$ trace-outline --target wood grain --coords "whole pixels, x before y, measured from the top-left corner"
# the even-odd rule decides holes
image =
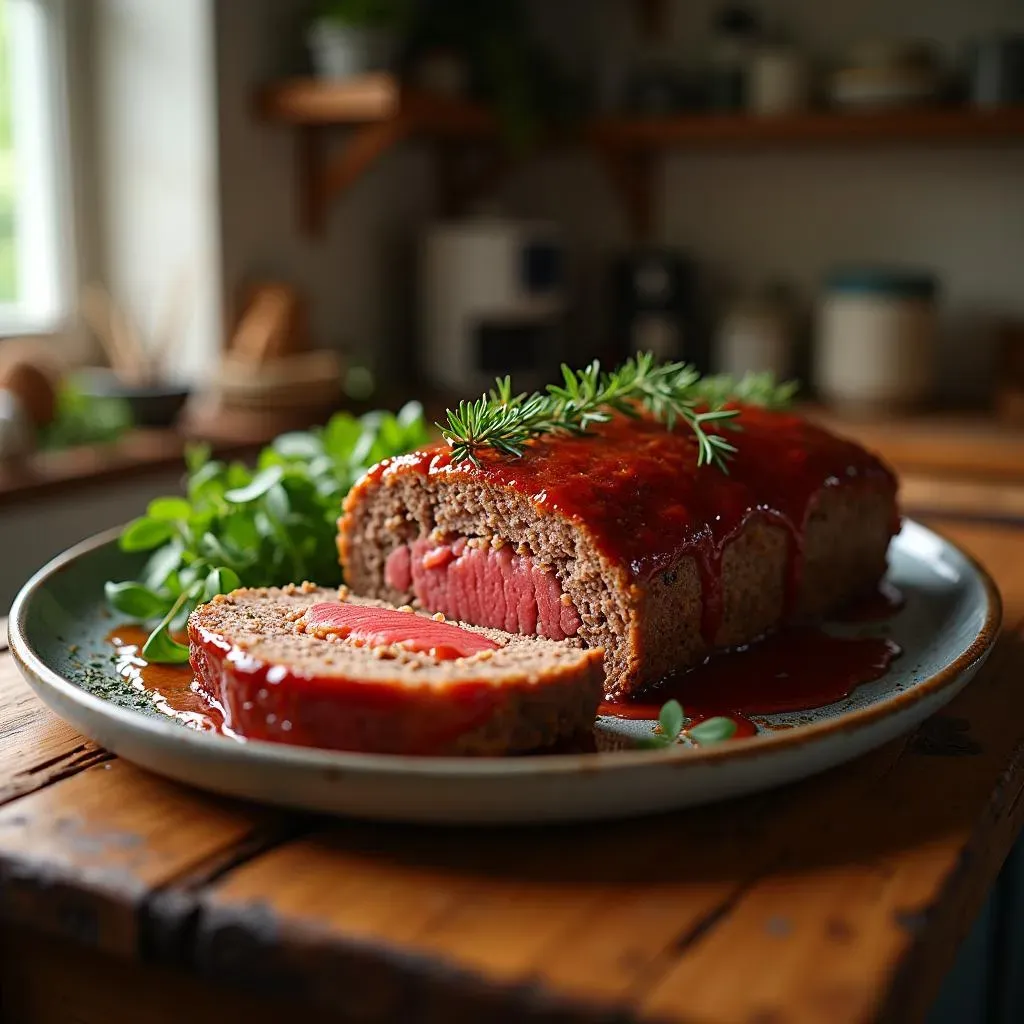
[[[802,406],[800,412],[810,419],[879,453],[900,472],[928,476],[937,484],[949,479],[1024,484],[1024,430],[997,422],[992,416],[960,413],[927,414],[887,418],[857,419],[814,406]],[[979,496],[973,510],[976,515],[985,516],[991,513],[984,496]]]
[[[5,1021],[38,1024],[183,1024],[226,1024],[243,1020],[248,1024],[279,1024],[295,1015],[295,1003],[236,991],[146,963],[132,965],[100,952],[20,929],[0,933],[0,988]],[[301,1024],[326,1024],[327,1018],[305,1008],[301,1012]]]
[[[690,114],[645,118],[613,117],[599,119],[589,126],[588,137],[594,145],[620,149],[727,146],[754,148],[776,146],[900,144],[1014,143],[1024,139],[1024,108],[985,111],[970,107],[948,108],[939,107],[871,113],[843,113],[820,111],[760,118],[744,114]]]
[[[170,882],[199,874],[207,864],[214,870],[237,849],[252,846],[261,835],[270,840],[279,817],[272,812],[211,797],[164,780],[116,759],[92,766],[0,808],[0,864],[3,868],[4,919],[125,955],[137,952],[140,943],[139,914],[144,903]]]
[[[0,655],[0,786],[20,785],[0,810],[0,917],[7,930],[0,985],[22,1019],[162,1023],[168,1002],[145,997],[154,990],[188,993],[190,1020],[228,1019],[235,992],[258,1022],[285,999],[305,1018],[439,1021],[649,1021],[911,1021],[920,1019],[1023,821],[1024,809],[1024,633],[1024,532],[940,521],[939,528],[991,566],[1003,590],[1010,629],[975,684],[915,734],[836,770],[779,791],[704,809],[619,823],[565,827],[472,830],[313,822],[203,794],[157,778],[120,761],[89,762],[81,739],[47,713],[15,673],[9,655]],[[124,978],[122,999],[89,981],[109,963],[100,954],[144,964]],[[86,995],[73,1011],[66,994],[78,985]]]
[[[0,655],[0,804],[4,804],[105,759],[105,753],[51,713],[35,696],[20,674],[10,655]],[[3,637],[6,648],[6,620],[4,620]]]
[[[466,992],[515,1006],[526,1020],[534,1006],[570,1008],[584,1020],[614,1010],[630,1019],[722,1021],[866,1021],[883,1012],[894,1020],[914,1020],[926,1006],[1021,823],[1024,768],[1019,747],[1024,700],[1017,682],[1024,664],[1020,639],[1004,642],[994,665],[935,726],[940,736],[893,743],[849,766],[777,793],[689,813],[649,818],[625,825],[493,832],[336,826],[239,868],[204,894],[200,928],[206,966],[223,973],[218,952],[240,965],[238,934],[263,929],[289,939],[261,945],[256,961],[262,977],[297,978],[310,998],[337,1009],[325,980],[372,952],[391,973],[386,991],[396,999],[455,1000]],[[918,959],[911,986],[890,987],[902,965]],[[243,923],[258,899],[260,922]],[[298,956],[295,949],[316,950],[316,957]],[[943,727],[954,735],[943,747]]]

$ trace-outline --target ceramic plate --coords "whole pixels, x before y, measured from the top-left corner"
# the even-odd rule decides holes
[[[161,714],[143,695],[120,683],[104,638],[114,624],[103,600],[104,580],[133,577],[139,562],[119,551],[113,532],[83,543],[44,567],[20,592],[10,618],[10,646],[28,682],[56,713],[102,746],[153,771],[208,790],[296,808],[389,820],[432,822],[537,822],[612,818],[689,806],[775,787],[842,763],[905,733],[957,695],[983,663],[993,643],[1001,615],[999,596],[989,576],[952,544],[909,520],[891,546],[889,579],[907,597],[903,609],[885,623],[868,627],[895,640],[904,652],[881,680],[863,686],[838,703],[798,715],[761,716],[759,735],[711,746],[487,759],[423,758],[339,753],[260,742],[247,742],[192,730]],[[598,730],[650,732],[654,723],[599,719]]]

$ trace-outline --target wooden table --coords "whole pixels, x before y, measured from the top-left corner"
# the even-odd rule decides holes
[[[947,529],[993,569],[1006,596],[1005,632],[987,668],[950,708],[910,736],[842,768],[778,792],[702,810],[614,824],[541,829],[487,830],[391,827],[307,819],[214,798],[155,777],[107,755],[49,714],[23,685],[8,655],[0,655],[0,904],[3,922],[0,991],[4,1020],[117,1024],[356,1020],[409,1022],[646,1020],[759,1024],[918,1020],[925,1011],[1024,820],[1024,534],[998,527],[953,525]]]

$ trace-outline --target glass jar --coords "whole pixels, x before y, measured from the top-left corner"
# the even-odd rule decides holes
[[[828,278],[819,309],[814,381],[821,396],[831,404],[870,411],[896,411],[915,407],[928,397],[932,381],[936,328],[936,298],[938,291],[936,277],[926,272],[908,272],[867,268],[835,272]]]

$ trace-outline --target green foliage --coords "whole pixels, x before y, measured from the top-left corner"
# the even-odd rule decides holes
[[[387,30],[404,31],[410,24],[415,6],[412,0],[322,0],[318,7],[318,16],[327,20],[354,27]]]
[[[679,701],[671,698],[660,709],[656,731],[650,736],[640,741],[640,747],[651,749],[663,749],[675,745],[680,738],[687,738],[692,745],[706,746],[731,739],[738,730],[737,723],[731,718],[720,716],[712,717],[688,728],[685,711]]]
[[[102,397],[85,394],[70,380],[65,380],[58,391],[55,420],[40,433],[39,446],[46,449],[58,449],[82,445],[113,442],[133,426],[133,416],[128,403],[118,397]]]
[[[284,434],[262,451],[255,468],[210,459],[209,447],[195,446],[186,453],[187,496],[159,498],[150,504],[145,515],[126,525],[119,542],[125,551],[152,551],[139,580],[106,583],[108,602],[122,614],[140,621],[160,620],[142,653],[151,661],[178,663],[187,659],[187,649],[172,638],[198,604],[242,586],[259,587],[311,580],[327,586],[341,583],[336,544],[336,526],[342,500],[357,478],[377,461],[415,449],[430,439],[420,405],[411,402],[396,415],[377,411],[358,418],[339,413],[322,429]]]
[[[413,53],[439,49],[457,52],[468,65],[476,94],[494,109],[506,143],[514,152],[521,153],[539,141],[546,123],[565,119],[569,88],[547,55],[534,38],[521,0],[432,0],[424,5],[412,35]]]
[[[739,381],[726,377],[703,378],[693,366],[680,362],[657,363],[649,352],[630,359],[610,373],[604,372],[596,360],[583,370],[574,371],[563,364],[563,385],[548,385],[546,391],[513,396],[509,377],[497,380],[494,390],[473,402],[462,401],[456,409],[447,411],[447,425],[438,424],[455,460],[477,462],[478,452],[489,447],[511,457],[522,457],[528,440],[554,433],[585,434],[591,425],[608,421],[616,413],[635,417],[641,407],[671,430],[681,421],[694,433],[698,443],[698,466],[714,465],[723,470],[736,448],[724,435],[704,429],[710,424],[735,429],[739,410],[723,407],[737,397],[749,403],[780,407],[788,401],[795,389],[789,384],[777,386],[769,375],[749,376]]]
[[[687,730],[687,735],[694,741],[701,745],[709,745],[730,739],[737,732],[737,722],[727,717],[717,716],[705,720]]]

